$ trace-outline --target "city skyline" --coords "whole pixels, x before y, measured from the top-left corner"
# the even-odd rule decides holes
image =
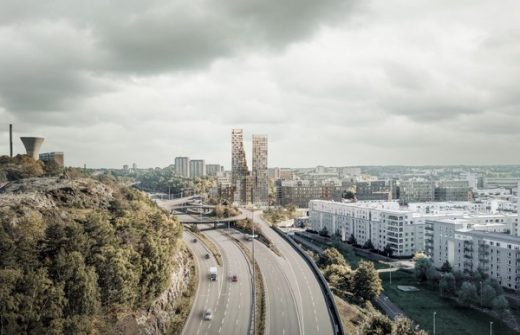
[[[77,5],[59,2],[47,7],[35,1],[26,3],[5,0],[1,17],[0,44],[7,52],[0,59],[0,127],[0,154],[8,154],[8,123],[14,123],[15,136],[39,136],[47,138],[46,149],[67,152],[67,166],[118,167],[133,161],[141,167],[168,166],[175,155],[188,155],[227,165],[228,129],[235,128],[270,134],[270,166],[479,164],[519,164],[518,155],[509,154],[520,150],[517,88],[520,82],[517,60],[520,25],[514,16],[520,5],[517,1],[507,1],[500,6],[484,1],[452,3],[419,1],[412,5],[402,0],[371,2],[330,0],[324,3],[263,1],[261,5],[243,4],[227,1],[217,8],[207,3],[182,5],[159,0],[153,3],[121,3]],[[23,153],[22,143],[15,143],[15,153]],[[241,28],[245,25],[251,28],[246,35]]]

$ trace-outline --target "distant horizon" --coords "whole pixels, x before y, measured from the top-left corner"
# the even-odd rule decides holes
[[[232,128],[242,128],[249,162],[251,134],[266,134],[269,138],[269,166],[343,165],[346,160],[351,165],[467,165],[520,164],[520,113],[518,60],[520,40],[519,2],[514,0],[497,3],[481,0],[462,2],[420,1],[411,4],[404,0],[373,1],[347,0],[316,1],[202,2],[179,3],[163,0],[148,2],[113,1],[83,4],[59,2],[49,6],[33,1],[4,0],[0,18],[2,55],[0,63],[0,153],[8,152],[8,123],[14,124],[15,151],[24,152],[18,137],[36,135],[46,138],[41,151],[64,151],[66,162],[73,166],[120,166],[134,162],[141,166],[167,166],[177,156],[186,155],[229,166]]]

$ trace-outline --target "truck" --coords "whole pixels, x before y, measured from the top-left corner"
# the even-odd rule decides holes
[[[215,267],[210,267],[209,270],[209,279],[212,281],[216,281],[217,279],[217,268]]]

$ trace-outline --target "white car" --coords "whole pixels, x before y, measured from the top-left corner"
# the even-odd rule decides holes
[[[204,320],[212,320],[212,315],[213,317],[211,309],[206,309],[204,312],[203,316]]]

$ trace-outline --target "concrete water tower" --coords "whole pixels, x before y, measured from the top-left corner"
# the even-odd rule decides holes
[[[35,161],[39,159],[39,154],[40,148],[44,140],[44,138],[40,137],[20,137],[20,138],[24,145],[26,149],[27,155],[32,157]]]

